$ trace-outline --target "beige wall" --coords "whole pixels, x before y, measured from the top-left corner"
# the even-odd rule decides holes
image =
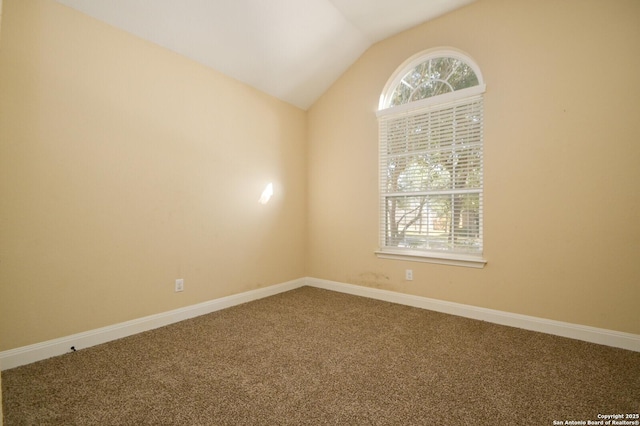
[[[307,113],[278,101],[172,53],[93,20],[49,0],[5,0],[0,63],[0,351],[92,329],[300,277],[305,275],[620,331],[640,334],[640,279],[639,172],[640,155],[638,110],[640,63],[640,2],[568,0],[522,1],[483,0],[371,47]],[[483,270],[377,259],[377,124],[375,115],[379,94],[395,68],[416,52],[438,46],[451,46],[468,52],[481,67],[488,87],[485,97],[485,256],[489,262]],[[277,194],[266,207],[256,202],[266,182],[275,181]],[[185,278],[186,291],[177,294],[172,291],[175,278]],[[403,280],[406,268],[415,270],[412,283]]]
[[[306,112],[274,99],[189,60],[103,24],[49,0],[5,0],[0,71],[0,350],[5,350],[125,321],[304,276],[306,219]],[[266,207],[257,202],[265,185],[273,179],[277,193]],[[174,293],[174,279],[185,278],[185,292]]]
[[[375,287],[510,312],[640,334],[640,223],[637,216],[640,209],[640,83],[640,1],[561,0],[528,1],[480,0],[474,4],[382,42],[369,49],[309,111],[309,259],[308,276]],[[481,68],[487,84],[485,99],[485,257],[489,262],[482,270],[379,259],[373,254],[378,246],[377,173],[377,124],[375,114],[380,93],[391,74],[406,59],[421,50],[447,45],[466,51]],[[404,282],[404,269],[414,269],[414,282]]]

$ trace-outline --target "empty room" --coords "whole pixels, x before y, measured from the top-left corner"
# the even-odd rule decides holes
[[[276,424],[413,425],[640,425],[640,389],[640,1],[636,0],[156,0],[0,0],[0,362],[2,399],[0,425],[272,425]]]

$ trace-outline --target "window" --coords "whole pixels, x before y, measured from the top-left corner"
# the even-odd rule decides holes
[[[455,50],[439,50],[422,52],[405,62],[391,78],[381,96],[378,114],[379,123],[380,171],[380,249],[377,253],[379,257],[432,262],[465,266],[482,267],[486,262],[482,259],[483,245],[483,95],[485,88],[480,70],[470,58]]]

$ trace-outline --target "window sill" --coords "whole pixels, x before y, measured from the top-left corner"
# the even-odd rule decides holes
[[[385,259],[399,260],[456,266],[476,268],[483,268],[487,261],[480,256],[444,253],[427,252],[423,252],[407,250],[395,250],[385,249],[374,252],[378,258]]]

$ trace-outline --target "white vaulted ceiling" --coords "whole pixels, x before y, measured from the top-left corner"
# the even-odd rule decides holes
[[[475,1],[471,0],[55,0],[81,12],[190,58],[293,105],[306,109],[372,44],[404,30]]]

